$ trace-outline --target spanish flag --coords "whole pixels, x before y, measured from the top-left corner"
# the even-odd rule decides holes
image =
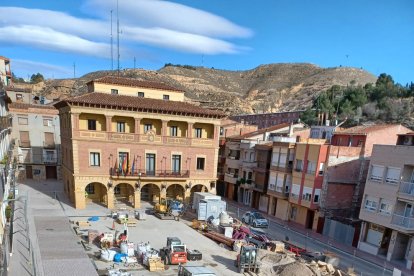
[[[116,157],[113,169],[112,174],[113,176],[116,172],[117,174],[118,167],[119,167],[118,163],[118,159]]]

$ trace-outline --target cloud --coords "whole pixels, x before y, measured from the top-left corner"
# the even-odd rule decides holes
[[[122,33],[120,37],[121,41],[121,58],[128,58],[139,45],[154,46],[188,53],[217,54],[232,54],[246,50],[224,38],[233,38],[248,37],[253,34],[249,29],[239,26],[222,17],[201,10],[178,4],[165,1],[148,0],[124,0],[120,2],[121,25]],[[90,15],[96,15],[96,19],[76,17],[63,12],[47,10],[10,7],[0,7],[0,13],[2,17],[0,21],[0,41],[7,44],[19,45],[63,52],[75,53],[90,56],[110,58],[110,10],[114,8],[115,1],[107,1],[87,0],[82,9]],[[114,19],[114,40],[116,31]]]
[[[52,76],[55,77],[68,77],[72,73],[71,69],[60,66],[39,62],[29,60],[17,59],[12,59],[12,66],[13,71],[16,71],[18,76],[26,76],[27,74],[31,75],[31,74],[39,72],[48,77]]]
[[[152,28],[156,27],[174,30],[185,33],[191,33],[201,35],[219,37],[250,37],[253,33],[250,29],[239,26],[224,18],[205,11],[180,4],[166,1],[150,0],[123,0],[119,2],[120,22],[135,25],[137,24],[144,27]],[[104,18],[109,18],[110,14],[108,11],[116,8],[114,5],[115,1],[88,0],[84,6],[84,11],[96,14]]]
[[[39,48],[51,50],[55,50],[65,52],[70,52],[92,56],[101,57],[108,57],[110,54],[110,45],[104,43],[94,42],[69,34],[59,32],[47,27],[43,27],[27,25],[21,26],[9,26],[0,28],[0,41],[6,44],[11,43],[9,44],[30,45]]]

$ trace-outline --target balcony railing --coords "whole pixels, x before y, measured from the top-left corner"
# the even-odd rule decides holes
[[[392,221],[391,223],[400,227],[404,228],[408,230],[414,230],[414,217],[409,217],[397,214],[394,214],[392,217]]]
[[[399,193],[405,195],[413,196],[414,198],[414,183],[409,182],[405,182],[401,181],[400,184],[399,189]]]
[[[155,135],[131,133],[124,133],[101,131],[82,130],[74,131],[74,137],[77,137],[85,139],[98,140],[105,140],[123,142],[128,142],[137,143],[141,142],[146,143],[153,143],[175,145],[188,145],[202,147],[210,147],[214,146],[215,139],[201,138],[193,138],[183,137]]]
[[[44,159],[42,160],[44,164],[56,164],[58,162],[58,158],[56,156],[52,157],[49,157],[47,156],[42,158]]]
[[[153,177],[160,178],[187,178],[191,175],[190,174],[189,170],[177,171],[167,170],[145,171],[141,171],[137,170],[124,172],[120,170],[111,168],[110,175],[113,177],[132,177],[151,178],[155,178]]]

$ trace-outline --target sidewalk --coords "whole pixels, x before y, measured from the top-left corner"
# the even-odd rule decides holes
[[[78,243],[78,239],[73,231],[70,227],[69,220],[64,211],[63,207],[66,207],[67,198],[63,191],[63,184],[59,181],[31,181],[26,184],[18,184],[17,187],[19,191],[19,201],[16,202],[15,212],[13,244],[13,254],[10,259],[9,275],[15,276],[54,275],[98,275],[88,256]],[[27,230],[25,222],[24,201],[23,197],[27,195],[28,199],[28,203],[27,214],[29,238],[27,238]],[[29,242],[34,252],[30,252]],[[32,254],[35,261],[32,263]]]
[[[334,248],[338,250],[342,251],[352,256],[353,255],[366,261],[374,264],[380,267],[385,268],[391,271],[395,268],[401,270],[404,275],[412,275],[414,274],[412,270],[408,270],[403,264],[397,262],[391,261],[387,261],[385,257],[384,258],[367,253],[358,249],[357,248],[340,243],[328,237],[315,232],[305,228],[301,225],[294,222],[290,222],[279,219],[266,213],[242,204],[225,198],[223,198],[228,204],[239,208],[244,211],[253,210],[261,213],[270,221],[274,223],[287,228],[302,235],[318,241],[321,243],[329,245]],[[239,216],[243,215],[242,211]]]

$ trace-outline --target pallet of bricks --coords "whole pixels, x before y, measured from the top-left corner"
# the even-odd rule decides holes
[[[165,269],[164,264],[161,259],[161,257],[149,257],[148,262],[149,271],[153,272],[156,271],[164,271]]]

